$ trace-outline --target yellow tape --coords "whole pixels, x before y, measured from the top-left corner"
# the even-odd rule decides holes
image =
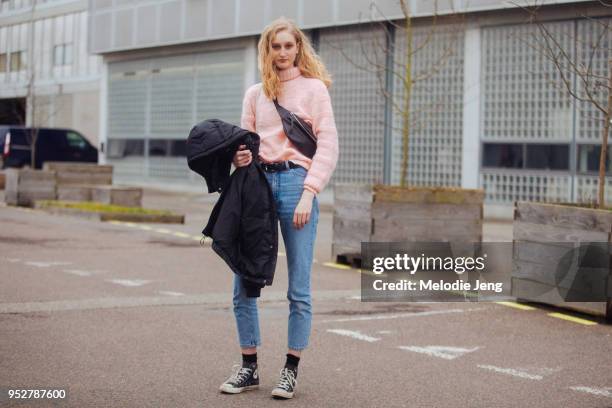
[[[497,301],[499,302],[495,302],[495,303],[506,306],[522,310],[534,310],[537,309],[531,306],[521,304],[513,302],[505,301]]]
[[[322,265],[338,269],[348,270],[352,269],[351,267],[346,265],[331,262],[327,262]]]
[[[580,324],[587,325],[597,325],[598,323],[588,320],[560,313],[548,313],[549,316],[569,321]]]

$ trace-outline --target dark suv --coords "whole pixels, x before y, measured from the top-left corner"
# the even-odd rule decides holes
[[[49,161],[98,162],[98,151],[79,132],[69,129],[45,128],[36,128],[37,134],[36,143],[35,164],[34,168],[38,169],[42,168],[43,163]],[[2,168],[31,166],[31,152],[32,128],[17,126],[0,126],[0,152],[2,152]]]

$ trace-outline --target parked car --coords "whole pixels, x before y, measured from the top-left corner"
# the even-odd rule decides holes
[[[51,161],[98,162],[98,150],[93,146],[77,131],[70,129],[48,128],[34,128],[37,132],[35,160],[34,168],[41,169],[44,162]],[[2,152],[2,168],[31,166],[31,152],[32,128],[17,126],[0,126],[0,152]]]

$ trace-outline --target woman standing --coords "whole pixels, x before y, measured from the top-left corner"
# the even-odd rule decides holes
[[[275,398],[293,398],[301,352],[307,347],[311,329],[311,301],[310,278],[319,212],[317,194],[325,187],[335,168],[338,156],[338,140],[328,88],[331,83],[329,75],[304,34],[291,20],[280,17],[265,28],[258,44],[258,65],[263,81],[248,89],[244,97],[241,121],[241,127],[260,134],[259,158],[274,196],[287,256],[289,313],[288,330],[288,349],[285,366],[281,369],[279,382],[272,392]],[[240,279],[235,274],[233,304],[242,356],[242,364],[220,388],[225,393],[236,393],[260,387],[257,367],[257,346],[261,345],[256,298],[248,298]],[[292,145],[284,132],[281,120],[274,104],[274,98],[282,106],[311,124],[317,140],[317,150],[311,160]],[[236,167],[247,166],[252,160],[251,152],[242,145],[232,161]]]

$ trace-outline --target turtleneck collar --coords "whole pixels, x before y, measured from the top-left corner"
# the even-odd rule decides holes
[[[278,75],[281,82],[289,81],[298,77],[301,75],[299,68],[294,66],[294,67],[289,68],[281,71],[278,71]]]

